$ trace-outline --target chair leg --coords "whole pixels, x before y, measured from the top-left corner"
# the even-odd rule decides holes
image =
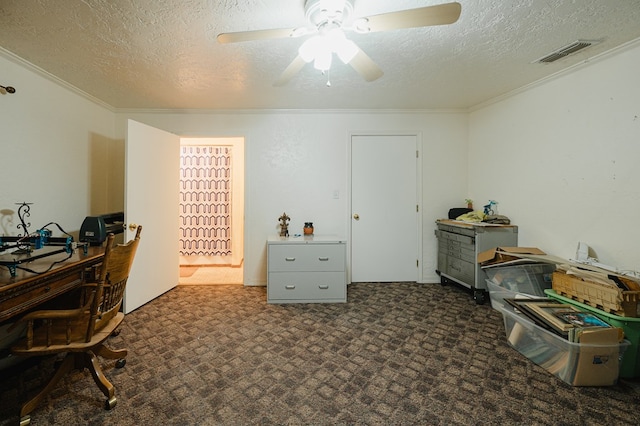
[[[22,423],[27,415],[31,413],[48,393],[53,389],[63,376],[74,368],[75,358],[73,353],[68,353],[46,386],[34,397],[22,406],[20,413],[21,423]]]
[[[83,352],[84,358],[84,363],[86,368],[90,371],[93,378],[96,384],[107,398],[107,401],[114,399],[115,388],[109,381],[104,374],[101,367],[98,359],[96,355],[91,351]]]
[[[95,354],[104,358],[109,359],[123,359],[128,355],[128,350],[126,349],[114,350],[109,348],[104,345],[100,345],[94,348]]]

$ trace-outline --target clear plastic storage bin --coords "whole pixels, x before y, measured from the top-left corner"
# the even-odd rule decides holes
[[[552,284],[552,275],[556,267],[554,264],[519,264],[521,265],[498,266],[483,268],[488,278],[486,282],[490,297],[491,305],[494,309],[499,310],[504,304],[503,299],[508,298],[546,297],[544,291],[551,288]]]
[[[617,383],[624,352],[630,343],[626,340],[621,343],[611,344],[596,344],[574,343],[539,326],[520,314],[509,304],[499,309],[503,315],[507,340],[513,348],[569,385],[578,386],[609,386]]]
[[[625,317],[605,312],[601,310],[557,294],[554,290],[546,290],[546,295],[561,302],[572,304],[585,311],[591,312],[610,325],[617,327],[622,328],[626,339],[630,342],[630,346],[626,352],[620,371],[620,378],[640,378],[640,318],[634,317]]]
[[[504,299],[524,299],[528,298],[539,297],[527,294],[509,290],[497,284],[490,280],[486,280],[487,288],[489,293],[491,306],[494,309],[499,311],[505,304]]]

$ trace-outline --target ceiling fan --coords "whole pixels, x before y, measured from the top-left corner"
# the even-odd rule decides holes
[[[380,14],[353,19],[353,0],[305,0],[305,16],[309,24],[308,27],[273,29],[222,33],[217,36],[218,42],[223,44],[258,40],[311,36],[301,44],[296,57],[273,84],[280,87],[288,82],[308,63],[313,62],[315,68],[325,73],[330,69],[334,52],[341,61],[355,69],[366,81],[373,81],[383,76],[383,71],[370,57],[345,35],[345,31],[351,31],[362,34],[400,29],[451,24],[457,21],[461,12],[461,5],[456,2]]]

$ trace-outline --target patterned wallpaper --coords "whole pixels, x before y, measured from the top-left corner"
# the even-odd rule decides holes
[[[181,146],[180,223],[180,256],[231,256],[231,205],[232,149],[228,146]]]

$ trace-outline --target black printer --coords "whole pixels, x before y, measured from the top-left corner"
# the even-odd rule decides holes
[[[87,216],[84,220],[80,229],[79,237],[79,241],[83,242],[87,242],[92,246],[99,246],[107,239],[107,235],[111,233],[116,234],[124,233],[124,212],[116,212],[97,216]]]

